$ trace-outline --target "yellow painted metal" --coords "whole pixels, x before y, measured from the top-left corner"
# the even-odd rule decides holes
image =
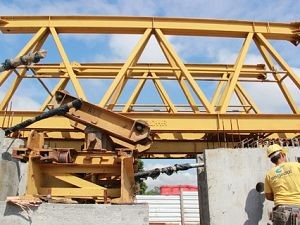
[[[155,85],[158,92],[159,92],[160,96],[163,101],[165,105],[167,105],[170,110],[167,110],[172,112],[174,113],[178,112],[177,111],[171,100],[163,86],[159,80],[153,80],[154,84]],[[152,72],[151,74],[153,78],[157,78],[156,74]]]
[[[40,28],[39,30],[31,39],[25,46],[18,54],[16,57],[19,57],[24,55],[34,48],[34,50],[39,50],[38,48],[41,46],[37,44],[40,39],[42,44],[44,40],[43,37],[47,32],[48,31],[44,28]],[[20,76],[17,76],[14,81],[11,87],[6,94],[0,105],[0,110],[3,110],[8,104],[17,88],[22,80],[22,79],[26,72],[26,69],[23,68],[21,71]],[[2,86],[5,81],[12,72],[13,71],[5,71],[1,74],[0,79],[0,86]]]
[[[148,155],[161,153],[171,154],[167,148],[163,147],[162,140],[170,141],[176,140],[185,146],[183,151],[189,153],[192,143],[196,139],[201,142],[197,151],[202,151],[204,147],[203,139],[209,146],[215,143],[207,137],[220,135],[241,134],[261,135],[267,132],[283,134],[287,132],[292,132],[295,138],[299,133],[299,106],[284,83],[284,79],[289,77],[300,90],[299,78],[272,46],[269,40],[287,40],[296,45],[299,43],[299,23],[278,23],[224,20],[172,18],[142,17],[78,16],[74,17],[60,16],[39,16],[35,17],[28,16],[5,16],[0,18],[0,30],[5,34],[16,33],[20,34],[33,33],[33,37],[20,52],[18,56],[25,54],[32,50],[41,48],[50,31],[63,61],[50,64],[39,64],[28,66],[34,71],[34,75],[24,66],[20,66],[16,80],[8,91],[0,106],[0,110],[4,110],[22,79],[49,78],[60,79],[51,93],[65,88],[70,79],[78,96],[86,99],[85,94],[80,85],[79,79],[113,79],[112,83],[99,104],[113,110],[121,110],[122,114],[134,119],[142,119],[149,123],[153,131],[154,141],[153,145],[158,145],[155,151],[151,148]],[[86,63],[70,62],[58,35],[63,33],[106,34],[141,34],[141,38],[125,63]],[[165,35],[186,35],[229,38],[236,37],[245,39],[244,45],[241,49],[235,65],[209,64],[186,64],[178,55]],[[244,82],[273,82],[279,85],[281,91],[294,114],[274,115],[262,114],[256,105],[255,99],[251,99],[251,94],[242,86]],[[47,132],[47,139],[65,146],[79,146],[84,138],[82,134],[74,132],[67,119],[58,116],[34,124],[21,133],[24,137],[28,136],[28,130],[32,128]],[[136,63],[153,33],[168,63]],[[135,104],[144,85],[147,80],[152,80],[164,104]],[[0,123],[3,128],[12,125],[39,114],[37,112],[2,112],[0,114]],[[186,99],[189,104],[174,104],[166,90],[161,80],[177,81]],[[252,37],[265,60],[267,65],[244,65],[244,59]],[[128,101],[121,105],[116,103],[129,79],[137,79],[138,83]],[[199,87],[196,81],[215,81],[219,83],[210,102]],[[242,104],[235,106],[229,104],[234,91]],[[0,87],[12,73],[5,72],[0,75]],[[48,96],[40,109],[45,110],[53,96]],[[282,69],[277,71],[272,60],[276,61]],[[203,105],[196,103],[194,96],[200,99]],[[168,109],[163,112],[154,112],[164,107]],[[145,113],[137,112],[141,107]],[[202,136],[196,138],[194,134]],[[222,139],[219,144],[224,144]]]
[[[240,71],[245,60],[246,55],[248,50],[254,34],[253,33],[249,33],[243,44],[243,46],[238,57],[236,61],[235,67],[235,71],[231,74],[229,80],[221,98],[220,106],[218,111],[221,113],[226,113],[232,94],[236,86]]]
[[[25,71],[24,69],[23,69],[20,75],[21,76],[17,76],[12,83],[11,87],[10,88],[6,93],[0,106],[0,109],[4,109],[8,106],[9,102],[11,99],[13,95],[16,91],[18,87],[22,80],[23,75],[24,77]]]
[[[45,195],[45,196],[49,195],[55,197],[79,198],[82,197],[91,198],[96,197],[94,198],[100,197],[100,198],[104,196],[105,195],[105,191],[101,189],[91,188],[56,188],[50,187],[52,188],[40,188],[40,195]],[[107,190],[107,195],[109,195],[111,197],[117,197],[119,192],[121,191],[115,189],[113,190]]]
[[[277,62],[283,69],[287,71],[287,74],[289,78],[293,81],[298,88],[299,90],[300,88],[300,79],[294,72],[286,62],[280,55],[272,46],[267,40],[261,33],[257,33],[256,35],[261,42],[269,53],[272,55]]]
[[[75,90],[78,96],[84,100],[86,100],[86,97],[82,88],[78,80],[77,79],[75,74],[70,64],[69,60],[57,33],[56,29],[54,27],[50,27],[50,30],[53,37],[56,45],[60,54],[66,69],[71,80]]]
[[[113,82],[110,86],[108,90],[106,92],[104,96],[98,106],[105,107],[115,90],[118,86],[121,81],[125,75],[126,72],[129,66],[132,65],[133,62],[137,60],[136,58],[138,58],[142,52],[150,37],[152,31],[150,30],[152,29],[147,29],[130,55],[126,62],[116,76]]]
[[[99,163],[94,163],[94,159],[90,165],[81,166],[80,167],[80,163],[77,163],[78,161],[75,163],[77,165],[72,164],[68,165],[64,164],[40,164],[39,167],[43,172],[43,173],[51,175],[51,176],[57,174],[66,174],[87,173],[92,173],[111,174],[120,175],[120,167],[116,166],[112,166],[113,164],[99,166]],[[62,147],[63,143],[61,143]],[[81,163],[81,165],[83,165],[83,163]],[[80,150],[80,145],[79,148]]]
[[[122,156],[120,157],[121,161],[121,179],[120,177],[121,185],[121,190],[120,197],[116,199],[112,199],[112,203],[133,203],[133,198],[135,191],[134,169],[133,165],[134,161],[134,158],[132,157],[124,157]]]
[[[29,159],[28,166],[27,184],[26,189],[26,193],[28,193],[30,195],[35,195],[39,193],[41,185],[42,179],[42,172],[43,171],[39,170],[38,164],[31,159]]]
[[[146,17],[108,17],[91,16],[75,17],[57,16],[17,17],[5,16],[0,18],[0,29],[4,34],[15,33],[34,33],[33,37],[17,55],[24,55],[30,51],[40,49],[50,33],[53,37],[62,61],[51,64],[38,64],[27,67],[22,66],[15,72],[17,76],[0,105],[0,127],[7,127],[38,115],[41,112],[25,112],[3,111],[12,97],[23,79],[51,78],[60,80],[41,106],[40,110],[44,111],[51,106],[54,93],[65,88],[70,79],[79,98],[86,100],[85,93],[78,79],[114,79],[98,105],[111,110],[121,109],[120,116],[124,115],[134,120],[144,120],[150,125],[153,141],[152,146],[133,143],[129,141],[132,124],[124,122],[123,127],[121,120],[113,116],[102,117],[105,113],[93,114],[94,106],[89,106],[87,111],[93,116],[71,111],[68,117],[75,116],[81,122],[88,121],[89,125],[100,124],[112,128],[119,136],[111,138],[118,153],[100,150],[92,152],[80,151],[85,138],[84,134],[73,128],[67,118],[59,116],[40,121],[24,129],[19,135],[27,139],[27,145],[33,146],[36,151],[42,146],[41,141],[45,139],[50,149],[57,146],[78,149],[76,157],[72,163],[45,163],[34,157],[29,159],[29,172],[27,194],[36,195],[51,195],[55,197],[68,197],[91,198],[103,201],[108,197],[114,202],[131,202],[134,190],[134,158],[125,154],[124,147],[128,152],[135,151],[142,158],[190,158],[206,149],[224,147],[235,147],[241,140],[250,137],[270,137],[274,132],[281,138],[300,136],[300,119],[299,108],[283,82],[288,76],[300,90],[299,78],[269,42],[270,39],[287,40],[296,45],[299,44],[299,23],[278,23],[220,20]],[[70,62],[58,35],[63,33],[108,34],[141,34],[141,38],[129,56],[125,63],[86,63]],[[229,38],[246,38],[234,65],[210,64],[185,64],[166,37],[166,35],[186,35]],[[273,82],[278,84],[294,114],[262,114],[251,96],[243,87],[243,82]],[[137,63],[153,33],[168,63]],[[153,82],[164,104],[137,104],[136,102],[147,80]],[[177,81],[189,105],[174,104],[171,97],[163,85],[162,80]],[[267,65],[244,65],[245,57],[253,38]],[[130,79],[138,79],[137,85],[128,101],[121,105],[117,103],[127,83]],[[204,93],[196,81],[219,81],[211,102]],[[44,132],[44,136],[39,139],[33,139],[29,129],[34,129]],[[229,104],[234,91],[240,101],[240,105],[234,106]],[[0,87],[5,83],[11,72],[5,72],[0,75]],[[279,72],[272,61],[276,61],[282,68]],[[102,186],[103,183],[110,184],[115,187],[109,188]],[[158,112],[157,108],[167,108],[164,112]],[[198,105],[193,96],[199,99],[202,105]],[[78,130],[87,125],[77,125]],[[237,107],[241,109],[237,112],[233,110]],[[144,108],[143,112],[137,110],[137,108]],[[181,109],[188,106],[188,110]],[[106,124],[107,120],[113,124]],[[270,80],[269,75],[275,78]]]
[[[55,174],[54,177],[65,182],[81,188],[99,189],[104,190],[108,190],[105,188],[100,186],[95,184],[95,183],[90,182],[80,178],[73,175],[67,174]]]
[[[134,180],[134,158],[127,156],[125,152],[120,152],[78,151],[73,162],[55,163],[45,162],[40,158],[36,158],[40,154],[44,155],[38,151],[53,150],[49,148],[45,149],[40,148],[45,144],[41,142],[44,136],[38,134],[35,130],[31,135],[26,145],[27,150],[32,149],[29,154],[28,171],[28,180],[27,184],[26,195],[41,195],[54,197],[81,198],[97,198],[99,201],[106,202],[108,198],[116,202],[125,203],[131,203],[135,185]],[[100,183],[104,181],[109,187],[102,187]],[[120,153],[122,156],[118,156]]]
[[[204,106],[206,110],[210,113],[213,113],[214,111],[213,107],[211,106],[209,101],[206,98],[204,94],[196,82],[193,78],[175,51],[164,36],[161,30],[157,29],[155,29],[155,31],[157,35],[156,36],[165,48],[172,56],[175,62],[180,68],[183,74],[186,78],[191,86],[195,93],[198,97]]]
[[[115,88],[109,104],[107,108],[111,110],[113,110],[114,107],[122,91],[128,80],[128,77],[132,74],[133,70],[129,69],[135,66],[143,51],[150,37],[148,32],[146,30],[142,37],[140,41],[132,52],[127,61],[128,65],[125,63],[120,71],[117,76],[122,72],[122,69],[127,71],[125,76],[125,72],[121,77],[121,79],[119,83]],[[113,85],[114,84],[110,85],[113,86]],[[106,97],[105,95],[104,98]]]
[[[258,108],[254,102],[243,87],[242,87],[240,83],[237,83],[235,89],[238,96],[241,101],[242,104],[245,105],[246,105],[246,102],[242,100],[244,98],[251,107],[250,109],[252,108],[256,114],[260,114],[260,112]],[[249,112],[244,106],[245,112],[249,113],[247,112]]]
[[[243,38],[250,32],[257,32],[261,33],[268,39],[288,40],[298,44],[299,40],[299,23],[295,22],[291,23],[274,23],[270,22],[223,20],[205,19],[175,18],[145,17],[130,17],[96,16],[1,16],[0,20],[4,22],[0,24],[0,30],[4,33],[36,33],[40,27],[55,27],[59,33],[106,33],[129,34],[143,34],[145,30],[149,28],[156,29],[161,29],[165,35],[185,35],[208,36],[236,37]]]
[[[116,155],[112,153],[110,154],[104,155],[97,157],[92,158],[89,160],[86,159],[86,155],[81,155],[79,152],[78,154],[74,162],[74,163],[79,164],[83,164],[88,161],[90,165],[91,164],[96,165],[102,164],[100,165],[111,165],[116,163],[116,159],[112,156],[114,156]]]
[[[227,73],[223,73],[222,78],[222,79],[223,80],[219,81],[214,94],[211,102],[211,105],[214,106],[217,104],[219,104],[219,100],[220,94],[225,84],[225,80],[227,77]]]
[[[132,144],[141,144],[150,141],[150,131],[148,125],[143,122],[142,120],[138,121],[130,119],[130,118],[94,105],[82,100],[81,105],[79,109],[71,108],[64,116],[72,120],[71,125],[75,128],[79,129],[83,132],[87,132],[86,127],[90,127],[97,131],[94,132],[102,132]],[[56,104],[60,104],[58,106],[66,105],[76,100],[76,98],[66,93],[62,92],[55,93],[60,97]]]
[[[141,113],[135,112],[133,113],[130,112],[126,113],[120,113],[135,120],[144,120],[149,124],[151,131],[160,133],[169,132],[167,133],[188,132],[195,132],[199,133],[214,132],[221,129],[226,132],[250,132],[255,133],[259,132],[282,133],[286,132],[299,133],[300,129],[300,114],[203,114],[181,113],[174,114],[164,113],[147,113],[149,112]],[[43,120],[31,125],[23,130],[30,130],[32,129],[49,131],[74,131],[70,124],[68,118],[57,116],[54,118],[50,118]],[[6,123],[4,120],[5,111],[0,111],[0,124],[4,124],[5,128],[7,125],[8,117],[12,115],[14,119],[10,121],[13,126],[20,122],[38,115],[40,115],[40,112],[22,112],[14,111],[6,113]],[[232,129],[231,123],[235,124]],[[222,127],[222,123],[224,123],[224,128]]]
[[[129,99],[125,105],[122,111],[122,112],[126,112],[130,111],[131,107],[132,104],[135,103],[141,90],[143,87],[146,81],[146,79],[141,79],[138,83]],[[148,76],[148,72],[144,72],[143,76],[141,77],[146,78]]]
[[[0,105],[0,109],[4,109],[8,104],[12,97],[15,92],[23,79],[25,74],[26,74],[27,69],[25,68],[23,68],[19,71],[21,72],[16,72],[17,76],[14,81],[13,81],[11,86],[8,90],[1,104]],[[19,53],[18,57],[22,56],[20,53],[22,53],[22,51],[27,52],[24,54],[26,54],[32,49],[33,51],[31,52],[34,52],[39,51],[41,47],[46,39],[48,35],[48,33],[45,29],[41,28],[37,33],[30,41],[28,47],[28,51],[24,50],[26,47]],[[2,75],[4,75],[4,79],[6,79],[5,74]],[[1,80],[0,82],[1,84]]]
[[[197,108],[196,103],[185,82],[184,81],[184,76],[181,76],[182,71],[174,71],[174,73],[185,96],[191,107],[193,111],[193,112],[198,113],[199,111],[198,106]],[[172,68],[176,67],[177,69],[177,65],[174,59],[171,54],[168,50],[166,46],[157,38],[159,45]]]
[[[70,64],[72,68],[76,73],[76,77],[79,79],[114,79],[124,64],[117,63],[80,63],[74,62]],[[129,67],[130,71],[126,76],[130,79],[142,79],[144,72],[153,72],[161,79],[178,79],[174,72],[180,72],[180,69],[174,64],[170,63],[170,65],[161,63],[151,63],[147,64],[143,63],[139,63],[134,66]],[[229,73],[234,71],[234,65],[226,64],[185,64],[186,67],[195,80],[209,78],[220,79],[224,73]],[[35,76],[41,78],[68,78],[68,77],[64,68],[61,64],[37,64],[29,67],[35,71]],[[265,65],[261,64],[255,65],[243,65],[239,78],[245,80],[250,79],[263,81],[261,78],[273,72],[265,69]],[[29,73],[26,78],[33,78]]]
[[[37,32],[32,38],[24,47],[17,55],[16,57],[19,57],[28,53],[38,41],[45,32],[47,31],[46,28],[40,28]],[[5,71],[1,74],[0,79],[0,86],[2,86],[2,85],[8,77],[12,72],[13,71]]]
[[[43,111],[47,109],[47,107],[53,98],[53,97],[58,90],[64,90],[67,85],[67,84],[69,80],[69,78],[62,78],[57,84],[51,92],[51,95],[49,95],[43,104],[40,108],[40,111]]]
[[[254,40],[256,44],[269,68],[273,68],[271,69],[274,70],[273,75],[277,82],[281,90],[281,91],[285,97],[293,113],[297,113],[299,114],[300,112],[298,108],[297,104],[292,97],[287,87],[282,81],[281,75],[280,75],[276,69],[275,64],[273,63],[271,58],[265,47],[261,42],[262,41],[258,40],[255,36]]]

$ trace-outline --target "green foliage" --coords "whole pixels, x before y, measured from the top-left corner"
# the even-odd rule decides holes
[[[145,195],[159,195],[160,193],[160,187],[156,186],[154,188],[146,192]]]
[[[147,184],[142,180],[138,180],[140,181],[137,181],[139,187],[139,191],[138,189],[137,194],[144,195],[148,187]],[[137,162],[138,168],[138,172],[143,171],[144,171],[144,164],[142,160],[138,159]]]
[[[140,159],[137,160],[138,169],[139,173],[141,171],[144,171],[144,162]]]

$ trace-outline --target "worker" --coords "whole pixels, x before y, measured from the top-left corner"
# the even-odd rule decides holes
[[[288,162],[286,155],[288,151],[277,144],[273,144],[267,148],[267,155],[275,166],[267,172],[265,179],[265,187],[264,185],[265,195],[266,199],[273,201],[275,206],[272,213],[271,219],[274,225],[300,225],[300,163],[296,162]]]

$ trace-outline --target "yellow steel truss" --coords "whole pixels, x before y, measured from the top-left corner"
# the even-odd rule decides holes
[[[0,123],[3,127],[7,127],[35,115],[39,112],[6,112],[8,105],[23,79],[50,78],[59,80],[40,108],[41,112],[46,109],[54,94],[58,90],[64,89],[70,80],[78,97],[86,100],[87,96],[79,81],[81,79],[111,79],[112,82],[100,101],[99,106],[124,113],[128,117],[147,121],[154,133],[154,146],[148,154],[194,152],[183,146],[184,151],[177,150],[171,151],[167,150],[160,137],[164,136],[166,141],[172,141],[173,137],[179,134],[183,137],[177,140],[182,142],[197,141],[205,141],[213,143],[208,137],[217,136],[222,133],[224,137],[231,134],[239,135],[243,134],[258,135],[292,133],[293,138],[300,134],[300,108],[284,82],[288,77],[300,93],[300,78],[271,44],[269,40],[282,40],[289,41],[295,45],[299,45],[299,23],[277,23],[227,20],[195,19],[147,17],[75,16],[2,16],[0,20],[0,31],[4,34],[21,34],[30,33],[34,34],[17,56],[40,49],[49,36],[53,37],[54,42],[61,57],[61,62],[49,64],[37,64],[27,67],[21,67],[13,71],[3,72],[0,76],[0,87],[4,85],[10,76],[17,75],[0,104]],[[77,34],[140,34],[140,39],[124,63],[85,63],[71,62],[59,37],[62,33]],[[210,64],[187,64],[181,59],[165,35],[175,35],[235,38],[243,38],[244,42],[234,65]],[[255,101],[243,86],[243,82],[258,82],[264,84],[272,82],[278,85],[292,113],[267,115],[262,113]],[[48,135],[53,139],[64,140],[72,139],[71,128],[66,118],[56,117],[38,123],[29,127],[40,130],[51,131]],[[155,37],[168,63],[137,63],[151,37]],[[154,104],[137,104],[137,100],[147,80],[153,82],[154,86],[162,101],[162,105]],[[175,104],[163,84],[164,80],[176,80],[188,104]],[[244,65],[250,43],[254,41],[266,64],[254,65]],[[217,81],[218,85],[210,101],[196,81]],[[123,92],[128,81],[136,79],[138,81],[128,100],[123,104],[118,104],[118,100]],[[235,93],[240,105],[231,105],[230,101]],[[196,151],[201,151],[205,148],[205,144],[201,143]],[[193,138],[194,133],[207,134],[198,138]],[[221,138],[217,138],[221,142],[225,141]],[[162,112],[156,112],[158,108]],[[142,108],[143,113],[139,112]]]

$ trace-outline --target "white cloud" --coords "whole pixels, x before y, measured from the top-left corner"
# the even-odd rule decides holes
[[[29,97],[17,95],[15,96],[14,96],[10,102],[8,107],[12,106],[11,110],[33,111],[37,110],[40,108],[40,104],[36,101],[33,99]],[[0,99],[3,99],[4,95],[4,93],[0,93]]]
[[[134,48],[138,42],[141,36],[139,35],[112,35],[109,42],[109,46],[112,51],[112,53],[117,60],[120,61],[124,62],[128,57],[131,52]]]
[[[291,110],[279,87],[276,83],[247,83],[243,85],[254,101],[257,105],[261,112],[266,113],[291,113]],[[300,109],[300,91],[292,81],[288,78],[283,82],[286,86],[292,97]],[[294,71],[299,75],[300,69],[294,68]]]
[[[123,0],[116,1],[110,2],[111,1],[88,0],[64,0],[58,1],[50,0],[46,1],[32,0],[13,0],[9,2],[2,3],[0,9],[0,14],[5,15],[154,15],[156,8],[155,3],[151,1],[145,1]]]
[[[165,174],[160,175],[157,179],[153,180],[152,178],[149,178],[145,181],[148,187],[147,191],[148,190],[150,190],[154,188],[155,187],[159,187],[163,185],[197,185],[197,176],[196,172],[192,173],[193,172],[184,172],[180,171],[177,173],[172,174],[174,175],[169,176]],[[195,170],[197,169],[192,169]]]
[[[111,52],[107,56],[105,51],[104,54],[97,54],[94,61],[99,61],[106,62],[110,61],[117,62],[125,62],[141,38],[141,35],[112,35],[108,37],[108,44]],[[140,63],[161,63],[166,62],[166,59],[154,36],[151,36],[147,44],[138,61]]]

